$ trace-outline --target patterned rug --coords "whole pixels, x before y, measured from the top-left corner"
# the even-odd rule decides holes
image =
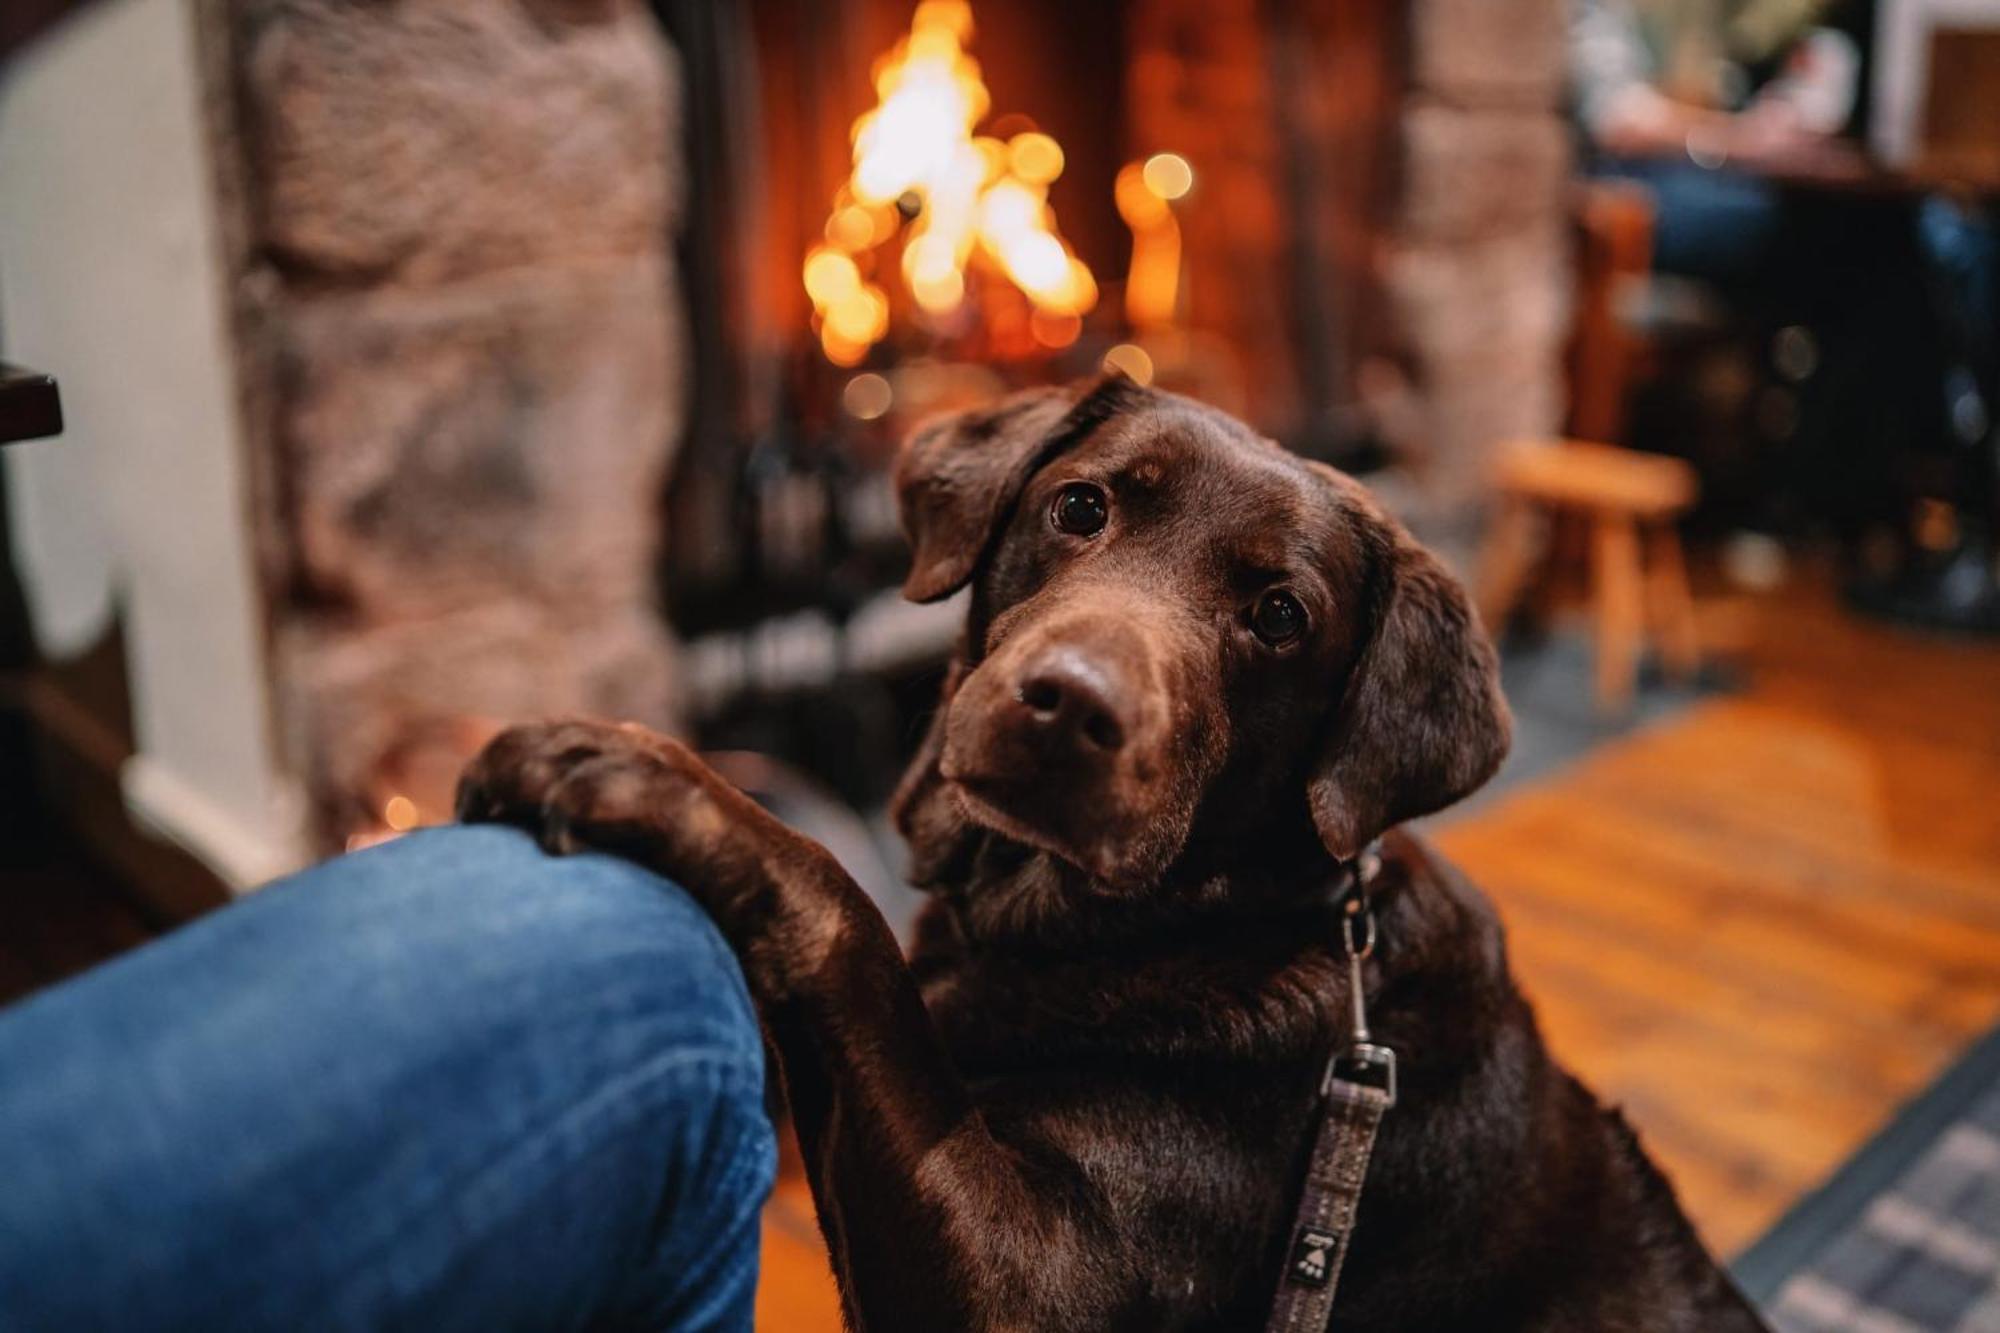
[[[1804,1201],[1735,1265],[1736,1277],[1781,1333],[2000,1333],[2000,1030],[1995,1030],[1905,1111],[1824,1187]]]

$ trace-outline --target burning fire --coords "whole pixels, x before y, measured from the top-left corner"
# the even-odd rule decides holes
[[[910,33],[876,65],[872,77],[880,102],[852,126],[854,171],[836,195],[823,243],[810,249],[802,271],[823,351],[836,365],[855,366],[888,332],[891,303],[875,251],[901,233],[900,275],[910,298],[923,313],[940,324],[965,304],[971,272],[997,274],[1018,289],[1033,307],[1035,336],[1049,346],[1064,346],[1078,335],[1079,318],[1097,302],[1096,281],[1058,231],[1046,191],[1064,168],[1063,151],[1053,138],[1031,130],[1003,140],[972,133],[991,103],[976,62],[965,51],[974,29],[968,0],[924,0],[915,9]]]
[[[1172,325],[1178,312],[1182,249],[1181,232],[1171,204],[1183,198],[1193,186],[1193,171],[1185,159],[1174,153],[1159,153],[1142,162],[1129,163],[1118,175],[1114,189],[1115,203],[1133,233],[1133,246],[1126,292],[1126,315],[1135,329],[1152,330]]]

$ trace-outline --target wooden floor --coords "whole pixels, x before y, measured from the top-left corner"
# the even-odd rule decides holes
[[[1840,610],[1822,584],[1811,582],[1750,604],[1739,628],[1747,688],[1615,743],[1435,834],[1436,841],[1501,903],[1516,965],[1558,1053],[1610,1100],[1622,1104],[1670,1175],[1711,1246],[1726,1256],[1750,1242],[2000,1017],[2000,646],[1943,640],[1861,621]],[[768,1210],[759,1333],[833,1333],[840,1325],[803,1182],[789,1170]]]
[[[2000,648],[1925,638],[1850,618],[1822,592],[1809,590],[1760,602],[1749,620],[1749,689],[1602,750],[1551,780],[1524,789],[1436,839],[1498,900],[1509,926],[1514,962],[1555,1048],[1609,1100],[1622,1103],[1674,1180],[1711,1246],[1726,1254],[1741,1248],[1858,1147],[1899,1104],[1928,1084],[1970,1042],[2000,1020]]]

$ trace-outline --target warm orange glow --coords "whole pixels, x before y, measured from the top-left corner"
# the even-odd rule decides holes
[[[1046,191],[1065,166],[1061,146],[1048,135],[1030,129],[1005,142],[972,134],[991,104],[977,63],[965,52],[974,28],[967,0],[923,0],[914,11],[910,33],[875,66],[872,79],[880,102],[852,126],[854,172],[836,196],[825,230],[826,243],[807,253],[803,275],[824,352],[838,365],[855,366],[888,332],[890,303],[877,281],[892,267],[857,262],[897,233],[899,215],[911,218],[904,228],[900,276],[914,304],[926,315],[941,320],[962,308],[975,270],[1015,285],[1052,330],[1092,309],[1098,297],[1095,279],[1059,233]]]
[[[1173,324],[1178,311],[1182,261],[1181,232],[1170,201],[1184,197],[1193,185],[1193,172],[1187,161],[1176,154],[1160,153],[1142,163],[1132,162],[1121,170],[1114,186],[1114,199],[1133,236],[1133,248],[1126,286],[1126,315],[1136,329],[1153,329]]]
[[[1059,350],[1075,343],[1081,333],[1081,319],[1075,314],[1054,313],[1037,310],[1030,316],[1030,332],[1037,343],[1053,350]]]
[[[1026,182],[1045,185],[1059,176],[1065,164],[1064,154],[1058,143],[1048,135],[1037,132],[1025,132],[1014,137],[1007,145],[1008,164],[1014,175]]]
[[[847,367],[857,366],[866,355],[871,344],[867,342],[857,342],[844,337],[830,325],[822,327],[820,333],[822,349],[829,361],[838,366]]]
[[[936,274],[915,276],[910,279],[912,295],[918,304],[928,312],[940,315],[956,310],[963,300],[965,288],[962,274],[955,267]]]
[[[397,832],[410,831],[417,826],[420,816],[417,806],[408,796],[398,794],[392,796],[384,803],[382,821],[388,828]]]
[[[843,405],[850,414],[861,420],[874,420],[885,415],[893,404],[894,396],[892,386],[883,376],[872,373],[863,373],[852,378],[844,387],[842,397]]]
[[[1140,386],[1150,385],[1154,376],[1154,366],[1150,356],[1142,347],[1130,343],[1113,346],[1103,357],[1104,369],[1120,371]]]
[[[804,269],[804,278],[807,291],[817,305],[823,307],[861,290],[861,283],[857,266],[849,255],[824,249],[816,249],[808,255]]]
[[[830,216],[825,229],[826,238],[837,249],[850,254],[868,249],[887,237],[894,228],[889,221],[890,209],[873,209],[857,204],[850,204],[838,209]]]
[[[1143,168],[1143,180],[1147,187],[1164,200],[1176,200],[1186,195],[1193,185],[1192,169],[1185,159],[1174,153],[1159,153],[1148,159]]]
[[[859,341],[871,341],[880,337],[886,329],[887,319],[886,301],[873,289],[864,289],[835,303],[828,311],[827,322],[841,337]]]

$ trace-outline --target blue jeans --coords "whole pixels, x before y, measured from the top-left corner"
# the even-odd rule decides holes
[[[1757,280],[1769,263],[1782,226],[1783,208],[1779,191],[1763,180],[1737,173],[1705,169],[1685,160],[1607,158],[1594,165],[1594,174],[1637,182],[1649,188],[1654,198],[1654,267],[1659,271],[1711,281],[1728,286]]]
[[[1956,303],[1953,317],[1980,354],[1990,358],[2000,343],[2000,236],[1991,213],[1967,208],[1956,202],[1935,196],[1924,199],[1918,211],[1917,223],[1921,249],[1941,280],[1943,288]]]
[[[421,832],[286,880],[0,1015],[0,1329],[529,1329],[614,1325],[679,1330],[749,1330],[761,1210],[775,1169],[758,1028],[737,963],[704,913],[677,888],[624,862],[592,854],[553,860],[514,830],[486,827]]]

